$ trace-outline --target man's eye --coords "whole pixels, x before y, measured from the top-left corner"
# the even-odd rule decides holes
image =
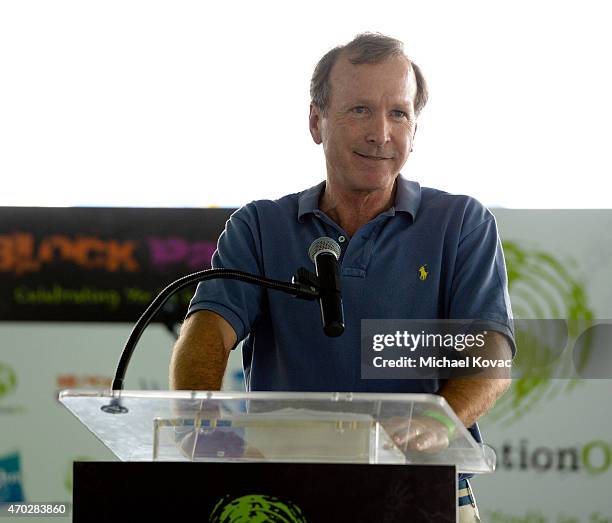
[[[362,114],[366,112],[367,110],[368,109],[364,106],[357,106],[353,108],[353,112],[354,112],[358,114]]]
[[[402,118],[408,116],[406,112],[399,110],[393,110],[392,113],[394,117]]]

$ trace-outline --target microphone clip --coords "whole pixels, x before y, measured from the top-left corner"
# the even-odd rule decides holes
[[[292,279],[292,283],[298,287],[295,297],[311,301],[320,298],[320,286],[321,286],[319,277],[314,273],[303,267],[299,267]]]

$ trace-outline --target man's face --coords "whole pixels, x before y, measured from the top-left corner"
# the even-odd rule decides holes
[[[416,128],[416,120],[414,112],[414,101],[416,93],[416,80],[408,61],[402,57],[393,57],[377,64],[352,65],[345,56],[341,56],[333,66],[330,77],[331,97],[325,117],[315,106],[311,105],[310,120],[310,131],[315,142],[323,144],[329,179],[344,190],[361,191],[384,190],[392,185],[408,157]]]

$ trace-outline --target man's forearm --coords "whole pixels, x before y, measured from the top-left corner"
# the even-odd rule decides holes
[[[228,359],[228,352],[225,347],[222,335],[212,318],[205,316],[198,318],[197,325],[187,323],[193,321],[192,317],[187,319],[181,330],[181,334],[174,347],[170,365],[170,388],[174,390],[220,390]]]
[[[493,406],[511,384],[510,369],[506,368],[486,370],[481,377],[458,378],[448,379],[437,393],[443,396],[466,427],[470,427]],[[508,340],[502,334],[495,332],[489,332],[486,337],[486,344],[483,352],[487,358],[496,359],[511,359],[512,353]]]
[[[445,398],[448,403],[453,410],[466,427],[470,427],[494,405],[498,399],[506,391],[512,380],[500,378],[496,379],[476,378],[458,378],[448,380],[438,393]]]

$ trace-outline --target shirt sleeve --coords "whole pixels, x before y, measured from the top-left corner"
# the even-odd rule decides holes
[[[500,332],[508,337],[514,357],[516,351],[512,313],[508,289],[506,267],[501,242],[499,238],[495,218],[488,210],[482,208],[480,215],[483,221],[469,230],[459,240],[451,289],[450,312],[450,319],[468,319],[473,322],[472,327],[478,330],[488,329]]]
[[[222,316],[235,330],[238,343],[247,336],[260,313],[264,292],[262,287],[246,282],[219,278],[199,283],[188,309],[187,316],[199,310],[210,310]],[[217,248],[212,257],[212,268],[220,268],[235,269],[257,275],[263,276],[260,235],[256,211],[253,205],[249,204],[233,213],[218,241]]]

